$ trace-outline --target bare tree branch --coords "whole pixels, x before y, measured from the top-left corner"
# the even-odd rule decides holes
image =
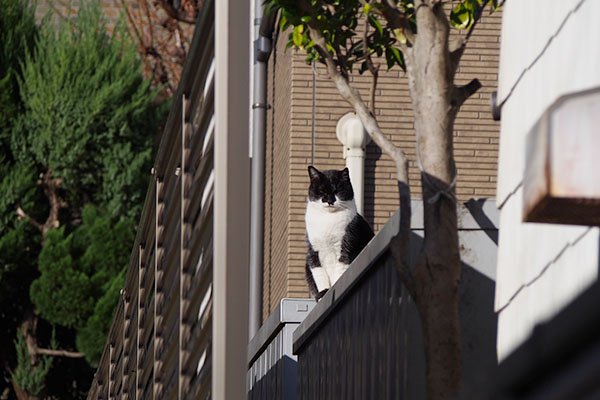
[[[37,346],[37,336],[38,316],[36,310],[30,309],[26,312],[24,320],[20,326],[20,330],[24,336],[30,358],[31,365],[36,365],[39,359],[38,356],[42,355],[66,357],[69,358],[82,358],[85,356],[83,353],[67,350],[51,349],[41,348]]]
[[[38,230],[43,233],[43,225],[30,216],[24,211],[20,205],[19,205],[16,210],[17,217],[19,220],[24,219],[25,219],[33,226]]]
[[[58,356],[70,358],[82,358],[86,355],[82,354],[84,353],[65,350],[59,350],[40,348],[36,348],[36,353],[40,355]]]
[[[54,178],[51,169],[42,174],[41,177],[40,182],[43,186],[45,194],[48,199],[50,206],[50,212],[47,219],[44,223],[42,233],[45,234],[48,230],[58,228],[60,225],[60,210],[67,205],[63,199],[60,196],[58,192],[63,182],[63,178]]]
[[[380,4],[382,5],[382,15],[386,20],[391,27],[395,29],[400,29],[407,39],[408,40],[407,44],[401,43],[400,44],[404,52],[407,48],[411,47],[414,42],[415,38],[415,34],[412,30],[405,15],[399,10],[396,7],[390,0],[382,0]]]
[[[59,190],[63,182],[63,178],[54,178],[51,170],[49,170],[42,174],[41,174],[38,183],[43,186],[44,193],[48,200],[50,207],[50,211],[46,221],[42,224],[26,213],[24,209],[20,205],[16,208],[15,212],[19,220],[24,219],[27,221],[44,235],[48,230],[60,227],[60,222],[59,218],[60,210],[68,206],[68,205],[62,198],[59,193]]]
[[[190,15],[186,12],[181,12],[172,5],[169,1],[165,0],[158,0],[158,2],[168,15],[172,18],[176,20],[190,24],[195,24],[195,15]]]
[[[138,7],[133,7],[132,3],[124,0],[119,0],[120,5],[124,7],[127,18],[127,28],[131,35],[137,39],[138,45],[138,51],[142,57],[145,75],[152,77],[154,85],[164,87],[164,93],[168,96],[173,94],[179,81],[184,61],[187,54],[186,50],[191,40],[193,26],[196,17],[204,1],[198,0],[182,0],[176,8],[172,0],[153,1],[149,0],[138,0]]]
[[[397,163],[397,168],[398,180],[408,184],[408,174],[404,167],[403,161],[407,159],[404,151],[396,147],[382,132],[374,116],[370,113],[360,95],[356,89],[349,85],[348,81],[337,68],[334,60],[326,49],[325,40],[316,29],[310,26],[311,38],[315,41],[315,45],[320,55],[324,60],[327,67],[328,74],[335,84],[342,97],[352,105],[372,140]]]

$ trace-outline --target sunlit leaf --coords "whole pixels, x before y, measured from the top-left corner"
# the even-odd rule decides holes
[[[469,6],[468,2],[458,4],[451,12],[450,15],[450,19],[451,23],[455,28],[460,29],[465,29],[469,27],[472,23],[473,10]]]
[[[407,43],[407,39],[402,30],[400,29],[394,29],[393,33],[398,41],[399,42],[403,44],[405,44]]]
[[[371,14],[368,17],[370,25],[374,27],[381,36],[383,35],[383,28],[381,24],[378,19]]]
[[[286,16],[284,15],[282,15],[280,19],[280,29],[281,31],[285,31],[285,30],[289,24],[288,25],[288,20]]]
[[[293,35],[293,42],[296,47],[301,47],[302,45],[303,39],[304,25],[298,25],[294,28]]]

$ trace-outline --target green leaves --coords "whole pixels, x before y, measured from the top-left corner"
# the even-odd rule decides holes
[[[291,28],[286,49],[293,47],[306,51],[306,63],[325,62],[315,47],[315,43],[310,34],[311,30],[318,31],[325,40],[324,50],[331,55],[344,74],[350,73],[355,65],[360,65],[359,74],[367,70],[365,60],[369,55],[385,56],[389,69],[396,65],[405,68],[402,54],[397,44],[406,44],[406,37],[393,31],[381,16],[381,4],[368,2],[364,4],[358,0],[312,0],[304,4],[304,8],[299,7],[301,3],[294,0],[267,0],[268,7],[271,12],[280,11],[281,15],[279,23],[279,27],[282,31]],[[367,37],[367,46],[357,28],[362,18],[366,18],[371,29]],[[399,6],[403,7],[409,20],[414,19],[414,8],[411,0],[401,0]],[[310,4],[310,11],[305,7]]]
[[[31,284],[30,296],[41,316],[52,323],[70,327],[80,327],[90,315],[94,305],[93,288],[88,275],[81,268],[76,259],[77,253],[83,250],[72,246],[72,235],[65,235],[64,227],[57,230],[47,232],[46,243],[39,257],[39,269],[42,275]]]
[[[41,275],[32,283],[30,291],[32,300],[42,317],[52,323],[77,329],[79,341],[85,345],[79,350],[84,352],[90,361],[97,361],[96,357],[103,347],[104,340],[97,339],[106,336],[114,309],[118,296],[118,291],[113,286],[120,288],[123,280],[122,274],[128,264],[131,248],[134,238],[134,222],[129,219],[124,219],[117,223],[112,222],[111,218],[93,206],[85,206],[82,216],[83,224],[68,234],[64,227],[49,231],[46,236],[46,242],[38,259],[38,264]],[[99,331],[89,330],[90,320],[96,321],[92,325],[105,327]],[[102,300],[103,306],[99,309],[98,302]],[[95,339],[86,337],[91,334]]]
[[[318,30],[326,39],[326,50],[335,55],[337,50],[342,48],[349,39],[356,35],[357,17],[356,12],[360,7],[359,0],[313,0],[304,4],[311,7],[309,11],[306,7],[301,9],[298,2],[294,0],[267,0],[267,8],[271,11],[280,10],[281,14],[279,26],[282,31],[292,26],[293,30],[290,34],[286,48],[294,47],[298,49],[304,49],[307,53],[307,62],[321,60],[319,55],[313,47],[314,42],[310,36],[308,27]]]
[[[9,133],[15,118],[22,106],[19,95],[18,84],[18,78],[21,74],[21,63],[26,53],[30,51],[34,45],[37,33],[37,28],[35,24],[35,9],[32,4],[26,0],[0,0],[0,154],[7,154],[10,148],[9,139]]]
[[[451,12],[450,16],[450,20],[453,26],[458,29],[462,29],[469,28],[473,24],[474,20],[474,13],[476,8],[477,10],[479,6],[476,1],[470,0],[466,0],[463,2],[458,4]],[[474,8],[473,3],[476,3]]]
[[[384,34],[383,28],[381,24],[377,18],[374,15],[370,14],[369,13],[368,18],[369,24],[376,29],[377,33],[381,36],[385,35]]]
[[[118,303],[121,288],[123,287],[124,277],[126,269],[123,269],[121,273],[105,284],[106,290],[103,296],[101,296],[95,305],[93,313],[82,328],[77,333],[76,340],[77,348],[85,354],[85,358],[91,365],[96,366],[100,359],[111,323],[114,312]]]
[[[12,378],[24,392],[32,396],[37,396],[41,395],[45,388],[45,383],[46,377],[53,363],[53,357],[49,356],[43,356],[36,367],[30,366],[30,356],[24,335],[20,330],[17,334],[17,338],[14,342],[17,355],[17,367],[15,371],[10,374]]]
[[[134,46],[125,35],[108,37],[97,5],[83,8],[77,17],[78,31],[65,23],[60,25],[57,33],[54,26],[46,26],[33,52],[26,57],[19,89],[25,107],[10,138],[12,152],[18,162],[38,165],[42,172],[50,169],[55,177],[64,179],[65,200],[74,207],[82,207],[82,193],[95,202],[109,201],[117,192],[105,190],[111,187],[139,188],[146,185],[151,159],[149,152],[160,120],[166,115],[165,110],[154,102],[157,92],[150,87],[150,81],[144,79]],[[126,210],[126,215],[135,216],[140,210],[138,194],[133,198],[121,195],[119,210],[108,210],[115,216]],[[116,150],[129,161],[119,163],[123,168],[116,170],[112,164]],[[142,152],[145,156],[142,163],[136,156]]]
[[[91,363],[102,349],[123,277],[121,273],[128,263],[134,238],[134,220],[139,219],[148,182],[152,156],[152,147],[168,109],[169,102],[156,102],[158,90],[150,87],[150,81],[145,79],[133,44],[123,28],[118,26],[112,36],[107,34],[98,2],[84,3],[76,19],[36,28],[33,10],[26,7],[27,0],[0,0],[0,119],[0,310],[0,348],[5,349],[9,360],[16,359],[12,344],[24,314],[35,311],[41,323],[36,338],[41,347],[48,345],[48,321],[57,325],[61,348],[72,349],[76,342]],[[41,224],[45,223],[49,213],[49,198],[39,177],[49,171],[62,182],[57,191],[61,205],[59,216],[60,228],[48,231],[44,237],[24,214]],[[32,392],[44,384],[30,367],[26,356],[20,379],[27,385],[27,379],[38,379],[31,387]],[[57,360],[50,373],[57,377],[68,377],[61,367],[77,365],[80,371],[83,361]],[[17,207],[23,210],[18,218]]]
[[[498,9],[499,5],[498,0],[464,0],[453,8],[450,14],[450,21],[453,26],[458,29],[467,29],[471,27],[475,21],[481,18],[481,15],[485,6],[489,4],[491,13]]]
[[[385,51],[388,70],[390,70],[395,65],[397,65],[404,70],[406,69],[403,56],[399,49],[392,46],[389,47],[387,47]]]

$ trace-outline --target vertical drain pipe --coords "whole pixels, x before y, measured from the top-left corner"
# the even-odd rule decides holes
[[[250,244],[249,321],[249,336],[251,340],[262,324],[262,309],[264,226],[265,148],[266,122],[266,110],[271,107],[267,104],[267,64],[271,49],[276,13],[263,17],[264,9],[262,0],[254,0],[254,26],[258,28],[258,34],[254,42],[253,83],[251,151],[252,164],[251,177],[251,211]]]
[[[343,146],[343,156],[346,161],[355,196],[354,195],[358,213],[364,216],[364,168],[365,152],[366,146],[370,139],[359,118],[354,112],[350,112],[341,117],[336,126],[336,136]]]

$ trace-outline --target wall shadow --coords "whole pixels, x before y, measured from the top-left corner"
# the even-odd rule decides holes
[[[367,144],[365,154],[364,185],[365,185],[364,200],[364,214],[363,216],[372,227],[374,226],[375,192],[375,174],[377,161],[381,158],[382,153],[380,148],[372,141]]]
[[[496,349],[497,325],[497,315],[494,309],[495,281],[480,272],[477,268],[461,261],[461,275],[459,309],[461,328],[463,364],[463,379],[466,387],[483,387],[496,372],[498,367]],[[418,234],[412,231],[410,240],[411,260],[416,260],[423,243],[423,238]],[[422,339],[409,344],[410,349],[422,343]],[[408,336],[413,338],[420,332],[414,327],[410,327],[414,334]],[[480,234],[489,236],[488,231],[482,229]],[[419,319],[412,317],[412,323],[420,323]]]

